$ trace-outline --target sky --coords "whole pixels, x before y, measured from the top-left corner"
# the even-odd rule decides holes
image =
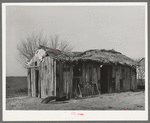
[[[17,48],[17,44],[21,41],[25,40],[27,36],[33,34],[31,33],[37,34],[42,32],[43,36],[49,36],[58,34],[60,35],[60,39],[68,42],[74,47],[74,51],[83,51],[91,49],[114,49],[119,52],[133,59],[137,58],[141,58],[145,56],[145,6],[7,6],[6,9],[6,76],[27,76],[27,70],[18,62],[17,57],[18,53]]]

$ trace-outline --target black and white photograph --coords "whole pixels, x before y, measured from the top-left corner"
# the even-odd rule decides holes
[[[3,100],[3,120],[8,121],[38,121],[43,120],[47,121],[62,120],[137,120],[148,120],[148,58],[147,19],[147,2],[105,3],[98,2],[100,3],[2,3],[2,29],[3,71],[2,92]]]

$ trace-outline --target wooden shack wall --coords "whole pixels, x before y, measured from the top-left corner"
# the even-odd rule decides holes
[[[136,75],[136,69],[133,69],[133,70],[129,67],[128,66],[114,65],[112,68],[112,78],[115,77],[115,92],[128,91],[132,89],[136,90],[135,89],[137,88]],[[123,88],[121,91],[120,85],[122,79],[123,84]]]
[[[56,91],[55,93],[56,90],[55,87],[56,83],[55,85],[56,81],[55,77],[56,75],[55,71],[56,67],[56,63],[55,65],[53,59],[49,58],[51,57],[46,57],[45,56],[44,61],[41,66],[40,77],[41,75],[41,83],[40,81],[41,85],[41,98],[45,98],[49,96],[54,96],[56,95]]]
[[[73,64],[67,62],[57,61],[56,62],[56,97],[58,98],[64,96],[66,96],[67,99],[72,98],[73,92]]]
[[[39,69],[39,76],[34,75],[36,74],[35,68],[29,68],[27,77],[28,83],[28,96],[37,97],[37,96],[43,98],[50,96],[54,96],[59,97],[66,95],[68,99],[73,97],[73,63],[66,63],[68,62],[63,63],[59,61],[54,61],[49,57],[45,57],[44,62]],[[135,89],[137,88],[136,75],[136,70],[133,70],[129,67],[117,65],[113,65],[111,66],[113,67],[108,70],[108,92],[110,93],[123,91],[127,91],[131,89]],[[83,96],[85,96],[89,94],[89,85],[90,79],[91,77],[92,81],[98,85],[98,89],[101,91],[100,81],[101,79],[101,75],[100,64],[92,62],[82,62],[82,76],[80,77],[80,81],[82,81],[83,85],[83,93],[82,91]],[[123,90],[120,90],[120,82],[121,78],[123,82]],[[37,86],[35,82],[38,77],[38,87],[35,86]],[[115,82],[115,87],[112,87],[113,82],[113,78]]]
[[[45,98],[49,96],[56,96],[56,62],[51,59],[50,57],[46,57],[45,56],[44,61],[39,68],[34,67],[29,69],[28,72],[28,95],[34,97]],[[35,62],[34,65],[35,67]]]
[[[131,69],[131,88],[132,90],[136,90],[137,89],[137,85],[136,74],[136,70],[135,69]]]
[[[91,81],[96,84],[99,90],[100,90],[100,75],[101,77],[100,72],[100,65],[98,63],[92,62],[82,62],[82,74],[80,82],[81,80],[83,84],[83,90],[82,95],[84,96],[88,96],[89,94],[93,94],[93,89],[95,89],[91,87],[90,82]]]

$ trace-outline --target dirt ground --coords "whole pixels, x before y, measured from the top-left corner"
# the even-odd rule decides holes
[[[6,101],[6,110],[145,110],[145,92],[143,91],[139,91],[141,92],[127,92],[117,93],[107,94],[103,94],[99,96],[91,97],[89,97],[85,99],[73,99],[65,101],[62,101],[58,102],[52,101],[46,104],[43,104],[41,103],[42,99],[36,98],[26,97],[28,96],[19,97],[7,98]]]

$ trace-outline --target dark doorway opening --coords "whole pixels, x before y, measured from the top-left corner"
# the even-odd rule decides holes
[[[103,65],[105,66],[101,67],[101,93],[103,94],[104,93],[108,93],[108,66]]]
[[[82,83],[83,85],[82,80],[82,64],[79,62],[78,64],[74,65],[73,70],[73,93],[74,97],[76,94],[79,95],[81,90],[79,89],[82,89]]]
[[[36,97],[38,97],[38,93],[40,93],[38,88],[39,82],[38,80],[39,76],[39,70],[35,70],[35,87]]]

